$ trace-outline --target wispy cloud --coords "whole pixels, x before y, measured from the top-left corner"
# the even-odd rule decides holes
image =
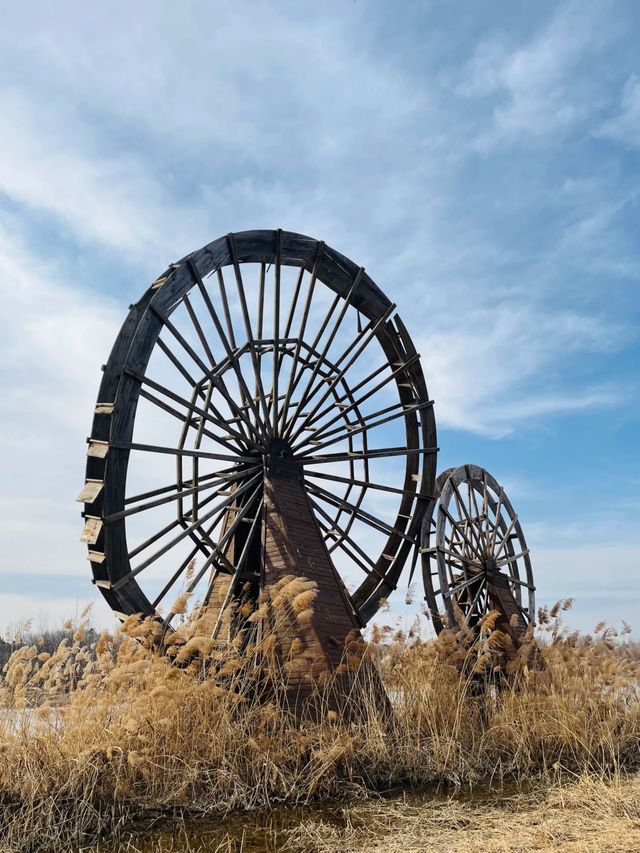
[[[95,15],[87,10],[68,17],[64,4],[55,17],[44,3],[38,22],[14,9],[12,34],[3,38],[6,83],[0,101],[6,121],[16,129],[0,143],[0,188],[11,197],[62,220],[73,235],[121,251],[155,257],[164,244],[178,256],[222,231],[277,224],[294,229],[334,230],[337,216],[343,234],[354,230],[348,225],[365,210],[385,212],[386,227],[405,211],[405,161],[415,161],[421,142],[414,129],[429,113],[428,88],[418,87],[376,53],[351,40],[356,29],[368,29],[360,6],[336,4],[340,15],[300,15],[295,4],[284,4],[279,14],[268,4],[256,4],[251,10],[251,27],[240,8],[185,16],[169,3],[140,10],[139,27],[95,26]]]
[[[21,242],[21,234],[0,219],[0,274],[4,309],[0,318],[0,335],[3,347],[3,377],[9,392],[0,399],[0,412],[4,417],[13,416],[13,422],[20,425],[15,437],[20,441],[29,440],[31,429],[41,435],[45,418],[49,427],[74,428],[83,414],[87,418],[86,400],[92,400],[94,389],[87,389],[87,370],[98,372],[117,330],[123,307],[103,296],[75,288],[65,282],[62,269],[53,267],[47,258],[38,256]]]
[[[55,220],[62,237],[124,253],[125,258],[138,260],[148,254],[157,254],[170,236],[179,244],[183,241],[189,228],[199,229],[194,219],[201,213],[175,199],[142,157],[130,151],[104,152],[88,126],[87,118],[63,107],[53,108],[40,98],[33,99],[15,90],[0,90],[0,109],[12,132],[0,138],[0,192],[32,212],[47,214]]]
[[[561,351],[566,358],[571,354],[602,352],[621,345],[615,327],[589,316],[564,313],[555,316],[534,306],[507,304],[495,306],[476,306],[472,312],[462,312],[459,306],[428,334],[420,337],[420,345],[441,424],[459,429],[495,437],[509,435],[525,421],[530,429],[547,416],[615,406],[623,401],[627,392],[611,384],[607,386],[579,385],[568,388],[550,374]]]
[[[464,71],[458,89],[459,93],[470,98],[491,98],[495,101],[491,109],[492,121],[490,128],[482,133],[477,142],[479,148],[486,151],[498,143],[509,142],[552,143],[592,113],[594,89],[591,78],[574,74],[587,52],[602,42],[603,32],[599,27],[605,10],[593,4],[572,2],[559,7],[548,23],[524,44],[510,44],[506,38],[491,38],[480,43]]]
[[[596,131],[596,135],[617,141],[629,148],[635,148],[640,146],[640,77],[633,73],[626,81],[622,92],[620,108],[618,113],[604,122]]]
[[[0,427],[2,431],[2,452],[0,456],[0,478],[7,488],[0,497],[0,513],[2,520],[2,553],[0,571],[26,570],[82,573],[81,550],[77,542],[80,523],[75,497],[83,480],[84,440],[89,429],[101,363],[105,360],[119,324],[121,309],[106,298],[66,285],[62,269],[54,269],[48,259],[36,257],[21,241],[21,234],[0,219],[0,273],[3,307],[0,323],[2,362],[0,373],[4,393],[0,397]]]

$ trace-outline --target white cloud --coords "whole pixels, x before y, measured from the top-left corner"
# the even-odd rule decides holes
[[[573,352],[604,352],[619,345],[621,333],[612,324],[592,316],[560,312],[556,315],[534,305],[506,303],[491,306],[478,299],[477,305],[452,305],[450,311],[432,319],[432,328],[418,338],[417,346],[422,355],[431,395],[435,398],[438,424],[495,437],[509,434],[522,424],[542,420],[545,416],[612,407],[623,401],[625,395],[614,385],[585,385],[569,388],[554,376],[559,354],[568,359]]]
[[[473,99],[496,95],[500,100],[492,112],[492,127],[478,138],[478,146],[484,151],[499,143],[525,140],[536,142],[551,139],[555,141],[594,110],[593,93],[582,87],[575,72],[585,53],[594,47],[601,35],[597,27],[601,12],[591,4],[572,2],[559,7],[547,25],[526,43],[512,46],[501,40],[490,40],[480,43],[464,71],[458,90],[460,94]]]
[[[503,434],[533,411],[541,415],[611,404],[613,389],[586,387],[568,395],[563,387],[523,400],[523,389],[553,359],[562,359],[576,334],[562,326],[576,322],[586,350],[598,351],[592,335],[594,323],[607,333],[606,322],[560,310],[551,322],[546,306],[525,306],[490,273],[515,258],[497,241],[475,233],[471,224],[452,220],[445,248],[439,238],[443,220],[454,216],[446,199],[457,166],[444,154],[470,152],[432,107],[433,81],[418,86],[363,45],[355,48],[349,39],[357,26],[367,26],[358,7],[338,17],[316,15],[302,19],[290,7],[286,27],[268,5],[258,4],[246,29],[244,11],[225,9],[208,30],[206,46],[196,57],[184,52],[206,26],[207,17],[181,15],[171,6],[143,7],[135,26],[96,28],[96,12],[85,7],[69,27],[45,4],[34,30],[31,17],[14,10],[13,39],[4,41],[9,56],[50,74],[44,87],[4,89],[0,101],[14,131],[0,139],[0,189],[22,204],[49,213],[77,239],[124,253],[159,271],[169,261],[225,231],[246,227],[280,225],[320,236],[382,276],[378,282],[399,304],[404,317],[413,297],[405,281],[426,275],[447,297],[430,312],[428,339],[421,349],[442,422],[473,431]],[[562,112],[553,100],[564,98],[566,77],[592,40],[595,16],[572,5],[555,15],[547,27],[527,44],[508,50],[493,43],[479,47],[462,88],[470,96],[505,91],[511,100],[495,114],[499,135],[549,131]],[[178,156],[186,162],[183,179],[163,168]],[[574,227],[572,247],[581,238]],[[456,289],[465,311],[455,304]],[[505,299],[495,312],[496,297]]]
[[[621,101],[620,112],[616,115],[603,123],[596,133],[596,135],[611,139],[621,143],[630,148],[640,147],[640,78],[633,73],[627,80],[624,86]]]
[[[0,279],[3,307],[0,323],[2,362],[0,373],[5,391],[0,398],[0,427],[2,431],[2,452],[0,456],[0,479],[7,486],[1,502],[2,552],[0,571],[28,570],[60,572],[89,571],[84,564],[84,548],[77,543],[81,529],[78,505],[73,502],[84,481],[84,451],[100,377],[100,366],[106,359],[123,313],[114,303],[87,290],[75,289],[63,282],[62,270],[56,270],[45,259],[37,260],[20,241],[19,235],[0,220]]]
[[[350,233],[355,210],[383,210],[385,228],[404,213],[404,202],[398,146],[406,147],[414,159],[419,142],[411,129],[428,114],[428,96],[374,53],[352,41],[364,14],[360,6],[337,4],[340,15],[298,15],[296,6],[285,4],[278,15],[270,4],[256,3],[250,13],[236,6],[187,15],[171,3],[139,7],[136,26],[110,25],[90,6],[69,15],[68,6],[56,15],[43,3],[37,20],[16,10],[0,44],[5,53],[5,89],[0,91],[0,108],[13,130],[0,141],[0,188],[14,199],[59,218],[78,238],[155,259],[162,248],[174,247],[159,267],[220,233],[250,227],[321,228],[325,237],[338,216],[341,220],[340,234]],[[37,84],[25,85],[25,78],[37,78]]]
[[[190,226],[197,228],[197,211],[180,209],[180,204],[171,198],[142,157],[125,152],[107,154],[100,152],[84,121],[71,111],[57,107],[53,109],[39,98],[34,101],[15,91],[0,90],[0,110],[13,131],[0,137],[0,191],[13,200],[33,210],[53,216],[72,238],[96,246],[105,246],[137,258],[151,252],[157,255],[172,232],[180,242],[180,233]],[[163,267],[170,259],[163,258],[158,265]]]
[[[87,367],[99,378],[99,368],[108,353],[123,314],[121,307],[96,293],[71,287],[62,281],[62,270],[53,268],[46,258],[38,259],[21,243],[19,234],[8,230],[5,222],[0,219],[0,277],[4,310],[0,319],[3,348],[5,379],[10,380],[10,393],[2,398],[0,413],[21,418],[18,439],[25,440],[33,429],[46,440],[48,426],[75,427],[81,414],[86,417],[92,411],[84,404],[94,398],[97,388],[86,389]]]

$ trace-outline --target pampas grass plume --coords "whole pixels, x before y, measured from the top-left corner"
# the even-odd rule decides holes
[[[297,621],[302,625],[307,625],[312,621],[314,614],[313,608],[306,608],[297,614]]]
[[[184,614],[186,610],[189,598],[189,593],[182,593],[174,602],[171,607],[171,612],[177,615]]]
[[[294,612],[299,614],[311,607],[317,596],[317,590],[313,589],[310,589],[299,593],[292,599],[292,607]]]

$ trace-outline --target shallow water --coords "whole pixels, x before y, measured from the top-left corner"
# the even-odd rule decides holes
[[[142,836],[132,835],[129,848],[121,843],[116,847],[100,849],[101,853],[124,853],[128,850],[143,853],[214,853],[282,853],[286,850],[291,853],[293,847],[285,847],[290,833],[303,821],[308,821],[333,825],[337,828],[344,828],[347,824],[343,810],[358,804],[356,799],[305,806],[279,806],[268,812],[260,812],[236,814],[215,820],[190,818],[156,832],[146,833]],[[482,802],[494,798],[499,799],[522,790],[513,784],[494,790],[483,788],[472,791],[457,791],[455,795],[433,788],[426,790],[394,790],[380,796],[382,802],[399,801],[417,804],[425,802],[443,802],[452,798],[457,800]]]
[[[341,817],[341,805],[337,804],[332,807],[279,807],[268,813],[251,813],[235,815],[215,821],[210,819],[201,821],[192,820],[157,833],[147,834],[144,840],[134,837],[131,844],[142,853],[157,853],[161,851],[209,853],[280,853],[285,849],[288,833],[302,821],[310,820],[344,826],[345,822]],[[121,845],[117,850],[124,850]]]

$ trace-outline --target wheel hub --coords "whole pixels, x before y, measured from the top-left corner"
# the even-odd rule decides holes
[[[266,469],[269,477],[283,477],[289,479],[295,479],[302,480],[303,466],[294,460],[294,452],[290,444],[282,438],[276,437],[270,444],[265,455]]]
[[[499,572],[499,568],[496,559],[492,554],[491,556],[487,557],[485,561],[485,573]]]

